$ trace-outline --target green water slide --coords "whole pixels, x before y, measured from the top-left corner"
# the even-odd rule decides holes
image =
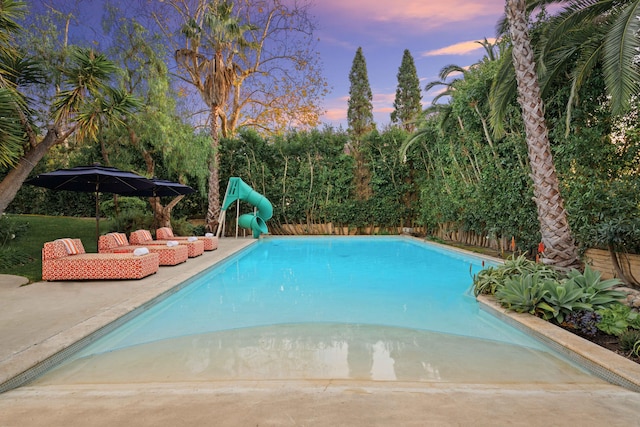
[[[230,205],[238,200],[246,202],[256,208],[254,213],[241,215],[238,219],[238,224],[240,227],[252,230],[253,237],[257,238],[262,234],[268,233],[268,229],[265,222],[272,217],[273,209],[271,202],[264,196],[254,190],[239,177],[231,177],[229,181],[222,208],[222,211],[226,211]]]

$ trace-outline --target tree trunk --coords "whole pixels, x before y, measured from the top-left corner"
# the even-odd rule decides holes
[[[631,271],[631,267],[628,268],[629,274],[627,275],[624,270],[620,264],[619,255],[612,244],[608,245],[608,249],[610,256],[611,261],[617,276],[626,285],[637,288],[640,288],[640,283],[636,280]]]
[[[218,121],[220,106],[214,105],[211,109],[211,113],[210,117],[211,123],[211,144],[212,152],[210,156],[209,163],[208,198],[208,207],[205,222],[207,231],[211,232],[215,232],[218,224],[218,220],[220,212],[219,167],[220,154],[219,153],[219,138],[220,140]]]
[[[522,111],[534,188],[534,197],[541,229],[542,241],[545,247],[543,262],[561,268],[580,268],[576,245],[572,237],[559,188],[559,184],[552,158],[548,136],[548,131],[544,117],[544,108],[535,69],[534,54],[530,43],[527,27],[525,0],[506,0],[506,14],[508,19],[513,48],[512,51],[520,104]]]
[[[360,151],[360,146],[354,149],[353,153],[355,160],[355,169],[354,174],[356,199],[359,200],[365,201],[372,197],[371,180],[371,174],[365,161],[365,157]]]
[[[42,141],[38,144],[29,146],[30,148],[20,159],[18,163],[5,177],[0,183],[0,214],[2,214],[13,200],[26,179],[37,164],[52,147],[66,138],[58,139],[58,129],[54,128],[50,128]]]
[[[176,206],[178,202],[184,198],[184,195],[180,195],[173,198],[169,204],[163,206],[160,201],[160,197],[150,197],[149,200],[154,212],[154,227],[155,229],[163,227],[171,227],[171,215],[172,209]]]

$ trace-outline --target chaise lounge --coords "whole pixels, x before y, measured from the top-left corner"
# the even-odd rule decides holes
[[[125,253],[134,252],[137,248],[146,247],[152,253],[157,253],[159,257],[159,264],[162,266],[171,266],[179,264],[186,261],[188,257],[188,248],[185,246],[167,246],[166,244],[158,243],[147,245],[134,245],[130,243],[124,233],[113,232],[99,237],[98,246],[99,253]]]
[[[70,239],[66,238],[45,243],[42,252],[42,279],[46,281],[79,280],[89,280],[104,279],[108,280],[123,279],[140,279],[157,272],[159,265],[159,255],[154,253],[146,253],[138,256],[131,253],[114,253],[106,254],[86,253],[82,243],[80,239]]]
[[[156,236],[157,240],[175,240],[179,241],[192,239],[191,240],[197,239],[204,242],[204,251],[210,251],[214,250],[218,248],[218,237],[214,236],[194,236],[190,237],[184,236],[175,236],[171,228],[167,227],[163,227],[156,230]]]
[[[148,230],[136,230],[130,234],[129,242],[133,245],[157,245],[155,244],[165,245],[170,242],[176,242],[180,246],[186,246],[188,249],[188,256],[191,258],[202,255],[204,251],[204,242],[197,240],[192,241],[188,240],[153,240],[153,238]]]

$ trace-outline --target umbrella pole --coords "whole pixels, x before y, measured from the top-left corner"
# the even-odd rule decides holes
[[[96,203],[95,210],[96,208],[96,252],[99,252],[98,248],[99,232],[99,193],[96,189],[95,197]]]

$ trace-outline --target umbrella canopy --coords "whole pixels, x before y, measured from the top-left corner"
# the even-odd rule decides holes
[[[132,196],[155,197],[173,197],[181,195],[184,195],[196,192],[196,190],[189,186],[176,182],[155,178],[150,179],[154,184],[152,187],[135,190],[130,192],[122,193],[123,195]]]
[[[108,167],[96,164],[89,166],[80,166],[68,169],[61,169],[51,172],[40,174],[24,183],[56,190],[63,190],[81,192],[94,192],[96,203],[96,241],[99,235],[99,193],[102,192],[118,194],[122,194],[153,187],[154,183],[150,180],[133,172],[124,171],[114,167]]]

